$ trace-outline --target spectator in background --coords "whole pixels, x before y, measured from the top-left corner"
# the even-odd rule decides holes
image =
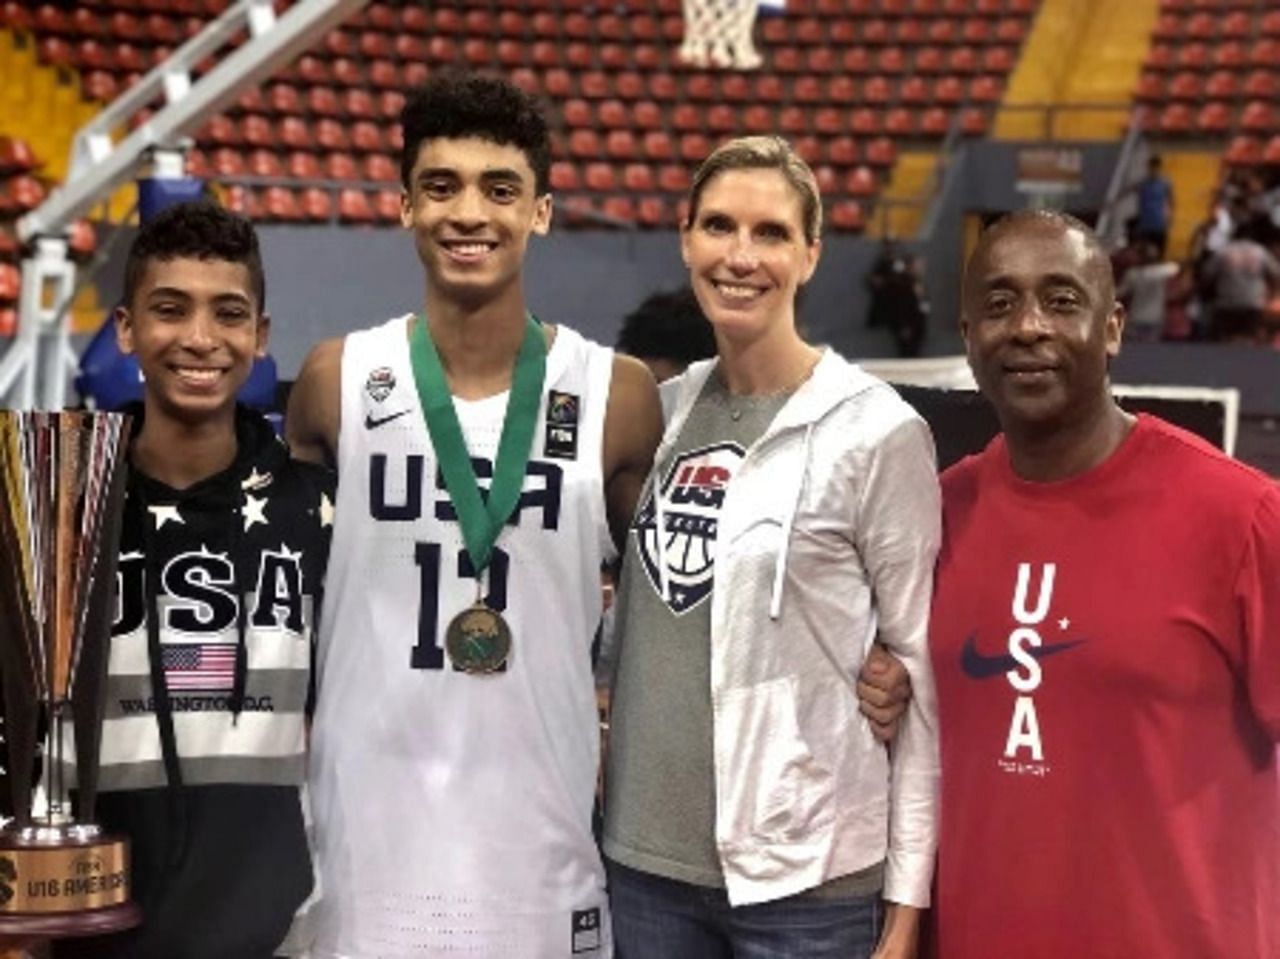
[[[920,276],[919,260],[910,252],[904,249],[893,236],[888,236],[883,241],[880,253],[865,281],[871,295],[867,324],[870,327],[887,327],[893,334],[899,357],[914,357],[920,355],[926,330],[928,306]]]
[[[1179,264],[1162,260],[1155,243],[1149,239],[1140,239],[1136,245],[1137,262],[1126,270],[1117,290],[1117,296],[1127,305],[1128,319],[1124,332],[1126,339],[1142,342],[1155,342],[1163,337],[1166,319],[1166,299],[1169,281],[1179,272]]]
[[[705,317],[690,287],[686,284],[676,290],[654,292],[624,318],[616,343],[617,351],[633,356],[648,366],[657,381],[661,383],[682,373],[690,363],[715,356],[716,346],[712,329]]]
[[[1246,225],[1238,230],[1234,239],[1208,261],[1204,268],[1202,279],[1211,301],[1211,338],[1220,341],[1259,342],[1264,332],[1264,315],[1269,301],[1280,289],[1280,264],[1268,250],[1255,240],[1252,227]]]
[[[1149,159],[1147,176],[1136,185],[1138,204],[1137,237],[1155,242],[1159,255],[1163,259],[1167,246],[1168,231],[1173,212],[1174,196],[1172,185],[1161,173],[1162,161],[1158,154]]]

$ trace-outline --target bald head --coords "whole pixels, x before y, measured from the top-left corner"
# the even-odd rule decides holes
[[[1016,243],[1031,237],[1059,236],[1065,240],[1069,254],[1093,286],[1097,301],[1110,304],[1115,298],[1114,278],[1109,257],[1094,231],[1078,219],[1068,214],[1051,210],[1020,210],[1000,218],[983,232],[966,265],[962,290],[962,301],[967,302],[974,286],[990,269],[993,250],[1003,245],[1005,241]]]

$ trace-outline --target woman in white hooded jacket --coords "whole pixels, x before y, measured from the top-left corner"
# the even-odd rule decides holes
[[[604,850],[609,863],[615,938],[621,959],[765,959],[771,957],[900,959],[915,956],[920,908],[928,906],[936,837],[937,728],[926,635],[933,566],[939,540],[939,497],[932,439],[925,423],[892,389],[832,352],[807,345],[795,327],[795,296],[819,262],[821,205],[812,172],[779,137],[732,140],[712,154],[695,175],[681,247],[695,293],[715,332],[719,358],[691,367],[678,383],[675,408],[629,534],[618,613],[619,651],[608,767]],[[858,708],[855,677],[876,634],[909,670],[915,694],[891,752],[877,742]]]

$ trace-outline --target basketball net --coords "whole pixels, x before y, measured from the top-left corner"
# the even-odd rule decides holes
[[[679,53],[681,60],[690,66],[744,69],[756,69],[763,62],[753,43],[752,34],[757,12],[758,0],[683,0],[685,28],[684,37]]]

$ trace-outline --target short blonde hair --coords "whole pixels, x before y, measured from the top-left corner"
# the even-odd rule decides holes
[[[784,138],[772,135],[735,138],[716,148],[700,165],[694,175],[690,189],[686,227],[692,226],[697,213],[701,194],[710,181],[726,170],[763,169],[774,169],[780,172],[801,201],[803,228],[806,241],[811,244],[819,239],[822,223],[822,206],[818,187],[812,170]]]

